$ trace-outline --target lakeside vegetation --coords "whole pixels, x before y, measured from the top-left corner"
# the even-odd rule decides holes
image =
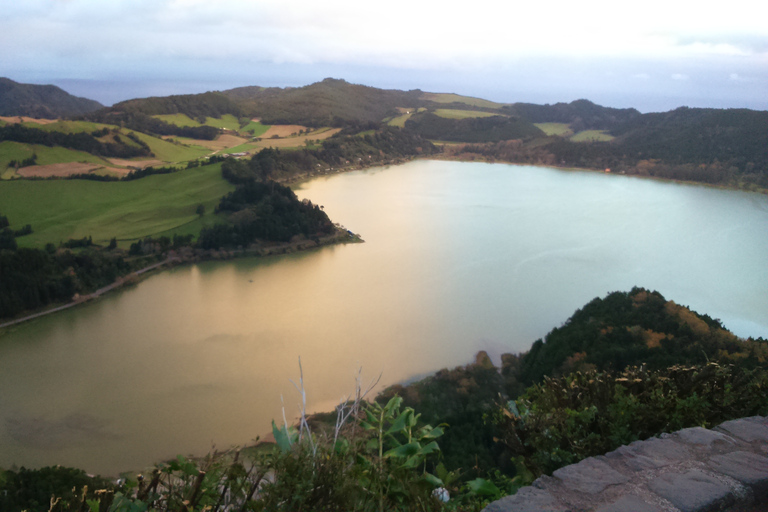
[[[666,300],[659,293],[638,288],[593,299],[524,354],[504,354],[500,369],[482,352],[471,365],[442,370],[413,384],[392,386],[370,401],[361,377],[354,392],[335,412],[308,417],[302,410],[298,425],[273,425],[274,444],[252,449],[217,452],[198,459],[181,457],[158,464],[148,475],[115,484],[70,468],[19,469],[0,471],[0,505],[6,510],[48,510],[50,494],[61,497],[51,511],[78,511],[83,504],[91,510],[175,510],[186,500],[186,511],[234,508],[241,510],[429,510],[478,511],[487,503],[532,482],[536,476],[637,440],[692,426],[710,427],[732,418],[768,413],[768,397],[760,391],[768,384],[768,339],[741,340],[726,330],[717,320]]]

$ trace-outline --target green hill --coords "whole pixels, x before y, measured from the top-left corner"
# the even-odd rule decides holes
[[[0,77],[0,116],[25,116],[37,118],[56,118],[84,114],[97,110],[104,106],[96,101],[71,95],[57,86],[47,85],[21,84],[7,78]]]
[[[260,117],[264,124],[297,124],[315,127],[324,126],[342,126],[353,122],[364,123],[380,123],[385,117],[397,115],[396,107],[417,107],[426,103],[421,98],[423,93],[419,90],[409,91],[387,90],[361,85],[351,84],[343,80],[327,78],[321,82],[298,88],[272,88],[246,87],[223,91],[225,95],[237,102],[252,115]]]
[[[640,112],[635,109],[619,109],[601,106],[584,99],[580,99],[569,103],[561,103],[541,105],[526,103],[516,103],[501,108],[504,112],[520,116],[534,123],[565,123],[570,125],[573,132],[594,129],[609,129],[641,116]]]
[[[240,107],[227,96],[219,92],[208,92],[200,94],[176,95],[164,97],[154,97],[129,100],[115,104],[110,110],[114,111],[138,113],[149,115],[163,115],[184,114],[192,119],[198,119],[200,123],[204,125],[206,117],[219,118],[227,114],[231,114],[237,117],[241,117],[243,113]]]
[[[502,116],[450,118],[428,112],[422,112],[411,116],[405,123],[406,129],[413,131],[425,138],[432,140],[467,142],[496,142],[504,140],[521,139],[544,136],[544,132],[523,118]]]

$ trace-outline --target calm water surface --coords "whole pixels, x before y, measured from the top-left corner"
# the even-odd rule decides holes
[[[289,418],[295,417],[299,398],[289,379],[298,380],[298,357],[302,359],[309,403],[313,409],[328,409],[351,391],[358,366],[368,380],[383,372],[383,384],[406,380],[444,367],[467,363],[481,348],[496,357],[503,352],[524,350],[592,298],[637,285],[657,290],[669,298],[720,319],[739,336],[768,336],[768,196],[592,173],[496,164],[419,161],[400,166],[349,173],[314,180],[301,186],[297,194],[324,206],[330,217],[362,235],[366,243],[330,247],[286,257],[199,264],[173,269],[96,302],[20,326],[0,337],[0,467],[63,464],[105,474],[144,467],[165,457],[246,443],[269,430],[270,421],[281,417],[281,394]]]

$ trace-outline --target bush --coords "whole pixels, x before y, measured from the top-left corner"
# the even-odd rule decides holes
[[[633,367],[620,372],[577,372],[561,378],[546,378],[542,383],[532,387],[518,400],[510,401],[498,410],[495,420],[501,432],[500,440],[516,454],[526,458],[532,471],[537,474],[548,473],[588,457],[606,453],[631,442],[693,426],[711,427],[729,419],[768,413],[768,396],[764,391],[768,383],[768,372],[764,369],[748,370],[740,367],[710,363],[702,366],[675,366],[659,371],[648,371],[643,367]]]

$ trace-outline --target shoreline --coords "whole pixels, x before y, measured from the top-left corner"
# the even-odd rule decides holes
[[[195,249],[186,247],[180,249],[181,256],[173,251],[168,251],[168,257],[162,261],[120,277],[114,282],[91,293],[77,297],[66,303],[59,303],[52,308],[35,311],[22,317],[0,323],[0,337],[4,334],[4,330],[10,327],[73,307],[99,298],[110,291],[137,283],[141,280],[139,276],[167,265],[171,266],[208,261],[224,260],[241,257],[258,257],[287,254],[338,243],[358,243],[363,241],[359,235],[352,235],[341,224],[336,224],[337,230],[334,234],[318,238],[318,241],[304,239],[285,243],[258,243],[247,248],[212,250]],[[594,168],[512,162],[486,158],[464,158],[437,153],[432,155],[401,157],[365,165],[331,168],[327,170],[311,172],[278,178],[276,182],[290,186],[297,185],[316,178],[379,167],[385,167],[404,164],[418,159],[441,161],[474,162],[520,166],[544,167],[566,171],[583,171],[646,179],[677,184],[702,186],[710,188],[768,195],[768,189],[759,188],[752,190],[737,186],[673,179],[660,177],[621,173],[607,173],[603,170]]]
[[[484,158],[480,156],[477,158],[464,158],[452,156],[444,156],[439,154],[423,158],[443,161],[474,162],[521,166],[544,167],[567,171],[585,171],[618,176],[624,176],[632,178],[637,178],[648,179],[656,181],[689,185],[695,185],[724,190],[728,190],[768,195],[768,188],[757,187],[753,190],[748,188],[735,185],[717,184],[688,180],[680,180],[655,176],[636,174],[628,174],[624,172],[612,172],[606,173],[604,169],[571,166],[551,164],[538,164],[532,163],[512,162],[504,160]]]
[[[181,248],[177,251],[167,251],[165,259],[143,268],[119,277],[112,283],[87,294],[81,295],[76,294],[71,301],[64,303],[57,303],[51,308],[29,311],[21,317],[5,321],[0,324],[0,338],[8,328],[80,305],[94,301],[112,291],[121,289],[138,283],[154,274],[155,270],[162,271],[164,266],[169,268],[181,265],[193,264],[208,261],[219,261],[237,258],[250,257],[263,257],[296,253],[328,245],[333,245],[345,243],[361,243],[365,241],[358,235],[353,234],[337,223],[335,232],[329,235],[318,237],[317,241],[305,238],[283,243],[274,243],[264,242],[252,245],[246,248],[213,250],[196,249],[188,246]]]

